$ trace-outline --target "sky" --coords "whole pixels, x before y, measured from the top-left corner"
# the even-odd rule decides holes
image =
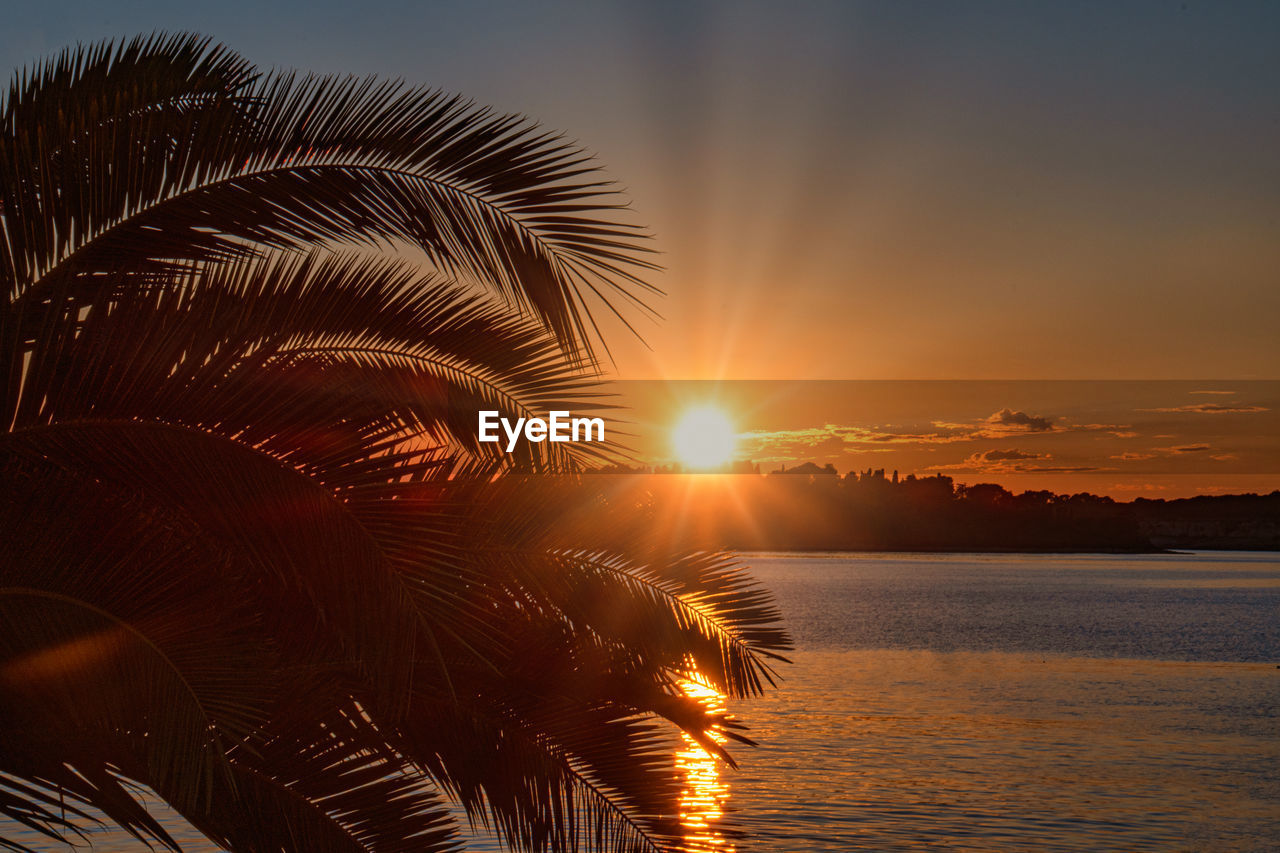
[[[1280,4],[1271,2],[879,3],[839,2],[406,2],[210,3],[96,2],[6,3],[0,64],[12,70],[72,43],[160,30],[203,31],[262,66],[390,76],[466,94],[501,111],[525,113],[581,142],[628,192],[636,220],[650,230],[664,270],[652,278],[667,294],[655,304],[660,323],[637,318],[643,342],[605,321],[617,377],[628,380],[1280,380]],[[917,426],[1029,409],[985,394],[962,413],[941,401]],[[916,391],[900,382],[879,413],[785,426],[794,430],[868,426]],[[839,468],[866,467],[852,456]]]
[[[614,326],[609,337],[623,378],[843,379],[936,378],[1280,378],[1280,170],[1280,3],[664,3],[329,2],[188,4],[96,1],[6,4],[0,63],[11,70],[74,42],[166,28],[204,31],[258,63],[340,73],[389,75],[466,94],[501,110],[525,113],[583,142],[629,192],[637,220],[649,227],[663,256],[661,324],[640,323],[648,349]]]
[[[672,422],[692,407],[709,404],[726,413],[738,433],[735,458],[754,461],[764,474],[807,462],[834,466],[839,473],[883,469],[887,475],[948,476],[958,483],[996,482],[1015,492],[1044,489],[1070,494],[1086,491],[1122,499],[1184,497],[1196,494],[1267,493],[1280,487],[1280,381],[1093,380],[828,380],[824,381],[624,382],[614,386],[628,412],[609,419],[645,463],[662,466],[683,461],[670,438]]]

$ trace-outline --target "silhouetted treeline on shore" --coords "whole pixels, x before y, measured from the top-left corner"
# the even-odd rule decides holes
[[[1011,492],[997,484],[957,485],[950,476],[889,476],[881,469],[840,475],[833,467],[808,464],[762,476],[750,466],[740,467],[734,477],[670,477],[671,470],[641,473],[617,468],[597,474],[617,479],[617,487],[635,494],[660,528],[681,544],[749,550],[1063,551],[1141,552],[1170,549],[1280,550],[1280,490],[1272,493],[1123,502],[1087,493],[1063,495],[1047,491]]]

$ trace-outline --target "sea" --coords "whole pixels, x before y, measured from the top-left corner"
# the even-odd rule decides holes
[[[777,687],[762,697],[727,703],[759,745],[732,747],[738,771],[718,764],[690,742],[672,758],[686,778],[684,818],[695,847],[726,853],[799,853],[803,851],[1280,851],[1280,553],[1201,552],[1143,555],[907,554],[747,554],[743,559],[774,593],[796,645],[790,663],[777,665]],[[117,833],[92,833],[93,850],[130,852],[147,849]],[[67,850],[0,823],[0,835],[50,853]],[[170,814],[165,819],[199,853],[214,851]],[[476,838],[470,849],[497,850],[492,840]],[[728,834],[717,828],[725,817],[743,834]]]

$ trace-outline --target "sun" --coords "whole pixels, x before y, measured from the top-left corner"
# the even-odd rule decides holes
[[[723,411],[713,406],[706,405],[686,410],[671,432],[675,454],[680,463],[690,469],[709,469],[718,467],[729,461],[735,449],[737,437],[732,423]]]

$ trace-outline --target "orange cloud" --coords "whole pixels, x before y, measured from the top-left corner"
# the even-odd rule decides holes
[[[1053,458],[1050,454],[1037,454],[1012,449],[1006,450],[994,449],[986,451],[973,453],[961,462],[957,463],[929,466],[926,470],[989,474],[1022,474],[1026,473],[1045,474],[1085,473],[1112,470],[1095,466],[1055,466],[1026,463],[1030,460],[1048,460]]]
[[[1005,427],[1032,432],[1045,432],[1054,430],[1053,418],[1030,415],[1025,412],[1004,408],[988,417],[987,423],[997,427]]]
[[[1195,413],[1206,414],[1229,413],[1260,413],[1270,411],[1268,407],[1229,403],[1225,404],[1213,403],[1201,403],[1180,406],[1145,409],[1140,409],[1140,411],[1167,413]]]
[[[1153,459],[1162,456],[1173,456],[1203,453],[1213,450],[1211,445],[1202,443],[1151,448],[1151,452],[1124,452],[1120,454],[1110,456],[1111,459],[1126,461],[1140,461]],[[1215,460],[1222,461],[1239,458],[1232,454],[1221,453],[1210,457]]]
[[[1210,445],[1206,444],[1191,444],[1157,448],[1154,449],[1177,455],[1204,452],[1212,449]]]
[[[974,440],[975,436],[969,433],[945,430],[932,433],[908,432],[895,432],[891,430],[830,424],[820,427],[784,430],[759,430],[742,433],[739,438],[745,451],[818,451],[839,452],[846,449],[855,449],[859,452],[887,452],[891,449],[882,445],[919,444],[942,444]]]
[[[783,460],[817,452],[838,453],[847,450],[861,452],[886,452],[891,445],[942,445],[983,440],[1009,439],[1019,436],[1088,431],[1110,432],[1119,437],[1135,437],[1137,433],[1125,432],[1126,426],[1111,424],[1056,424],[1058,417],[1033,414],[1006,407],[979,421],[967,422],[932,421],[933,432],[914,430],[898,431],[890,427],[870,427],[830,424],[812,428],[749,431],[738,436],[744,451],[758,459],[769,460],[775,455]],[[1011,461],[1013,457],[1003,460],[991,458],[985,461]],[[1049,458],[1031,454],[1023,458]]]
[[[1052,458],[1048,454],[1030,453],[1014,449],[1004,450],[994,449],[980,453],[976,453],[970,458],[978,458],[985,462],[993,462]]]

